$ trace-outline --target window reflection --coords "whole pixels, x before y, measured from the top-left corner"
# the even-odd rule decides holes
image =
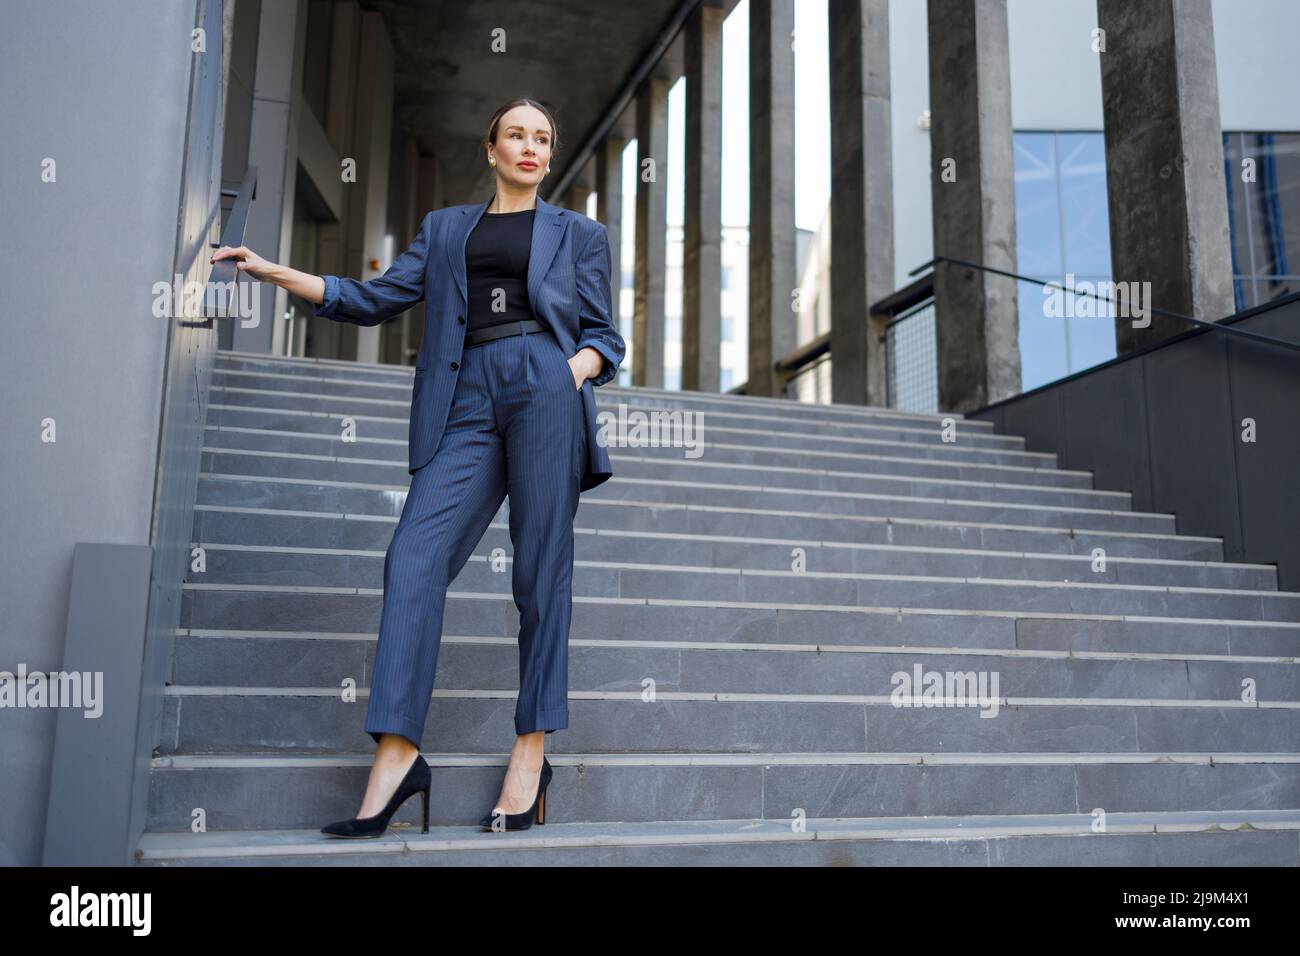
[[[1015,132],[1014,160],[1018,273],[1067,286],[1108,282],[1111,275],[1103,132]],[[1294,251],[1300,239],[1300,133],[1258,132],[1223,133],[1225,186],[1229,221],[1235,303],[1239,311],[1300,290],[1300,264]],[[1088,314],[1054,314],[1046,308],[1042,287],[1023,282],[1018,285],[1023,390],[1030,389],[1115,357],[1114,322],[1103,308],[1093,307]]]

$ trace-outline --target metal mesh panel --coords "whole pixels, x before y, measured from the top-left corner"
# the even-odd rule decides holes
[[[904,315],[886,329],[886,358],[889,407],[910,411],[938,412],[937,363],[933,300]]]

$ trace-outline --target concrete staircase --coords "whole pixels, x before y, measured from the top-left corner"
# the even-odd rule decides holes
[[[380,841],[330,840],[317,828],[357,811],[374,745],[362,727],[382,599],[383,557],[405,497],[410,369],[222,352],[214,372],[194,532],[207,568],[189,577],[150,788],[148,828],[136,851],[140,865],[271,864],[1300,865],[1300,594],[1278,592],[1274,567],[1224,563],[1221,539],[1177,535],[1175,515],[1133,512],[1129,493],[1094,489],[1090,472],[1067,471],[982,422],[956,417],[956,442],[942,441],[939,415],[607,386],[596,390],[602,410],[663,408],[703,413],[706,454],[691,460],[680,447],[610,447],[615,477],[584,496],[578,513],[570,658],[570,728],[547,739],[554,771],[545,825],[516,833],[483,833],[474,824],[496,797],[513,731],[517,627],[508,562],[488,563],[494,549],[510,554],[506,504],[449,593],[437,683],[424,741],[433,771],[429,834],[418,832],[419,799],[408,801]],[[895,706],[893,674],[923,672],[982,674],[998,706]],[[357,442],[339,440],[343,417],[356,420]],[[207,832],[190,832],[200,809]]]

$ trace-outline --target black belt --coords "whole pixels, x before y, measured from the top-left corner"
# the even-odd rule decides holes
[[[465,334],[464,349],[499,338],[528,333],[547,332],[551,331],[548,326],[538,320],[531,319],[507,322],[474,330]]]

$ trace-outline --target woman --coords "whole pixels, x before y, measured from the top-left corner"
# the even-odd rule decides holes
[[[603,224],[543,201],[536,195],[556,145],[557,127],[547,108],[530,99],[515,99],[496,110],[483,143],[496,181],[495,195],[484,203],[449,207],[426,214],[417,237],[383,276],[365,282],[329,275],[317,276],[267,262],[244,248],[220,248],[211,261],[234,256],[240,270],[315,303],[321,317],[373,326],[425,301],[425,331],[415,372],[408,449],[411,486],[384,562],[384,600],[365,726],[378,745],[359,816],[325,826],[321,832],[338,837],[379,837],[400,804],[421,793],[426,833],[431,769],[418,750],[433,687],[447,587],[463,566],[508,493],[513,554],[513,592],[520,615],[520,688],[515,715],[516,738],[496,806],[478,822],[488,830],[523,829],[544,821],[545,791],[552,772],[544,753],[545,734],[567,727],[567,646],[572,602],[573,520],[580,493],[606,480],[612,473],[604,443],[596,440],[594,387],[613,379],[626,346],[612,322],[608,234]]]

